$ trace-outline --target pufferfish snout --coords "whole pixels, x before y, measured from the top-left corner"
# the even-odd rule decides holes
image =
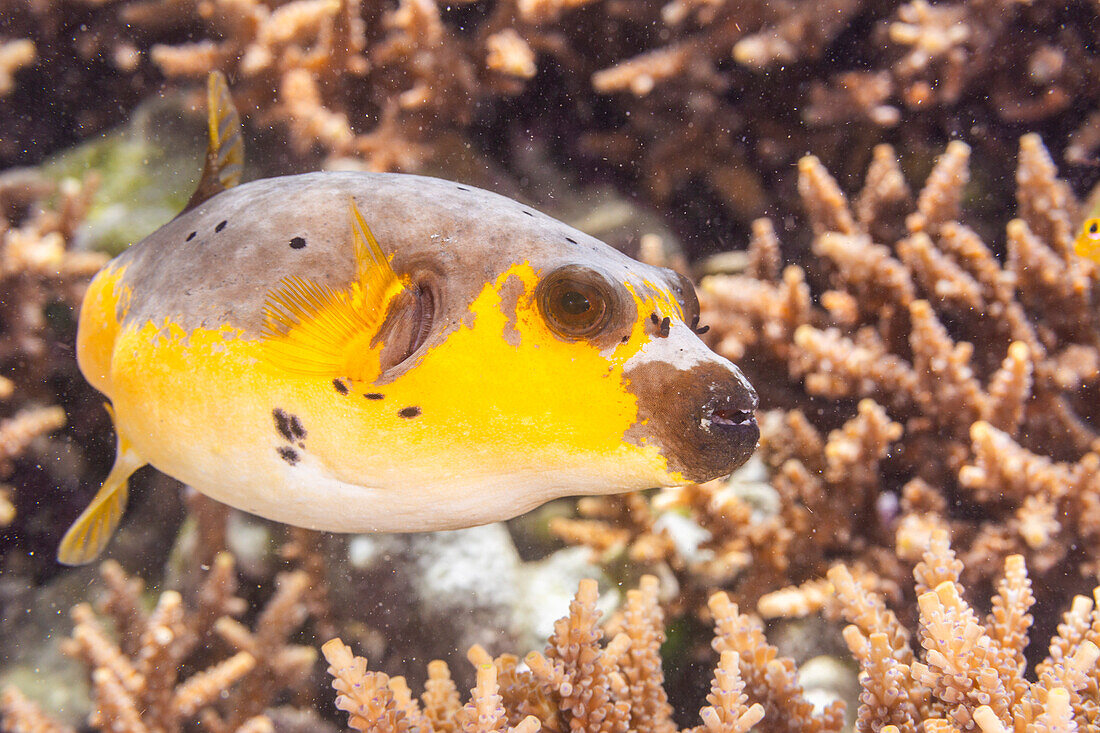
[[[640,357],[629,363],[625,375],[633,390],[640,395],[639,414],[643,423],[653,429],[672,467],[689,481],[702,482],[730,473],[752,454],[759,438],[759,430],[755,417],[759,397],[736,365],[709,350],[699,339],[692,324],[698,323],[698,305],[691,282],[672,272],[679,282],[686,320],[670,326],[665,337],[651,343]]]
[[[276,521],[327,531],[424,531],[461,528],[512,517],[559,496],[612,493],[708,480],[731,472],[750,456],[758,440],[755,393],[736,366],[708,349],[698,336],[699,309],[691,282],[674,272],[635,261],[598,240],[511,199],[451,181],[410,175],[332,172],[272,178],[237,185],[242,154],[239,124],[222,76],[210,77],[210,143],[202,179],[185,212],[110,262],[89,285],[80,316],[76,350],[81,371],[109,400],[117,436],[116,462],[99,491],[63,539],[58,556],[65,563],[89,562],[102,550],[125,509],[129,475],[147,463],[222,502]]]

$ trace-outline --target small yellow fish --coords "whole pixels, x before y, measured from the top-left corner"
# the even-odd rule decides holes
[[[561,495],[610,493],[706,480],[729,473],[747,459],[757,443],[756,394],[735,365],[707,349],[697,336],[698,306],[691,282],[671,271],[641,264],[585,234],[513,200],[461,184],[412,175],[329,172],[260,180],[237,186],[243,158],[240,124],[223,77],[215,73],[209,80],[210,140],[202,180],[184,213],[107,264],[91,283],[80,313],[77,348],[80,369],[108,399],[118,438],[115,464],[97,495],[64,537],[57,558],[65,564],[88,563],[103,549],[125,508],[128,476],[147,463],[226,504],[296,526],[333,531],[424,531],[465,527],[512,517]]]
[[[1077,255],[1092,260],[1100,265],[1100,217],[1087,218],[1083,224],[1079,233],[1075,240],[1074,250]]]

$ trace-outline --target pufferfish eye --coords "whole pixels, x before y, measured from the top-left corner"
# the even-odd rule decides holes
[[[613,299],[610,283],[597,271],[570,264],[553,271],[539,284],[536,296],[541,313],[552,330],[564,338],[575,339],[590,337],[599,333],[611,320]]]

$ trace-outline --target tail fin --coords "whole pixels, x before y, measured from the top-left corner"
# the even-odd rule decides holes
[[[183,211],[191,209],[215,195],[235,186],[240,182],[244,159],[244,150],[240,118],[230,95],[226,78],[220,71],[213,71],[209,74],[207,89],[208,121],[208,142],[205,163],[199,184]]]
[[[118,433],[116,458],[112,469],[90,504],[67,531],[60,544],[57,556],[59,562],[68,565],[80,565],[93,561],[107,545],[124,512],[128,496],[128,480],[131,474],[146,463],[136,452],[124,436]]]

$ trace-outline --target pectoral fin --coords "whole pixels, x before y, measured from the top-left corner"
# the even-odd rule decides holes
[[[123,515],[128,498],[128,480],[131,474],[147,463],[136,452],[125,437],[119,434],[115,462],[108,476],[90,504],[67,531],[60,544],[57,556],[58,562],[68,565],[79,565],[93,561],[104,549]]]
[[[345,289],[337,289],[296,276],[284,278],[268,296],[264,311],[264,353],[268,362],[284,370],[301,375],[333,378],[344,377],[361,381],[372,381],[378,374],[381,345],[374,342],[394,299],[406,291],[355,204],[352,200],[349,205],[352,243],[357,265],[356,280]]]
[[[220,71],[214,71],[209,74],[207,89],[208,119],[208,144],[204,168],[198,186],[184,209],[189,210],[219,193],[237,185],[241,180],[244,158],[243,142],[240,117],[232,101],[225,76]]]

